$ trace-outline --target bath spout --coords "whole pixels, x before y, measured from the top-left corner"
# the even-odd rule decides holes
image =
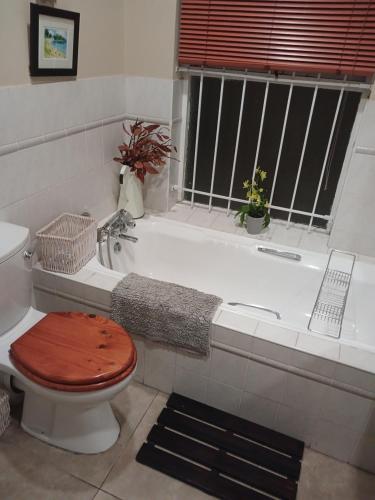
[[[120,233],[118,236],[119,238],[124,239],[131,241],[135,243],[138,241],[138,237],[131,236],[123,233]]]

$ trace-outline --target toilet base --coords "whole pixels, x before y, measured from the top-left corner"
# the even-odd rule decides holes
[[[25,395],[21,425],[23,429],[34,437],[54,446],[78,453],[89,454],[99,453],[108,449],[117,441],[120,431],[120,427],[115,417],[108,401],[96,403],[69,404],[52,401],[30,391],[26,391]]]

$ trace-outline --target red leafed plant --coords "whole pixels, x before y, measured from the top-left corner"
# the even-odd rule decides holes
[[[130,169],[143,183],[146,173],[153,174],[158,174],[160,170],[156,169],[165,165],[167,159],[171,157],[172,150],[177,151],[175,147],[172,146],[170,137],[164,132],[165,128],[157,124],[152,124],[145,126],[143,121],[136,120],[130,127],[129,131],[123,123],[123,129],[128,139],[127,143],[125,142],[118,147],[121,157],[115,157],[114,161],[118,162],[124,165],[128,165]]]

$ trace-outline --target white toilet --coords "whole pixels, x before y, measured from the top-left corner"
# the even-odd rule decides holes
[[[104,451],[112,446],[118,438],[120,427],[112,411],[109,401],[129,384],[135,372],[136,364],[136,353],[134,347],[134,362],[120,378],[116,372],[111,380],[108,374],[105,388],[97,388],[94,384],[81,393],[80,385],[74,386],[75,382],[67,369],[71,386],[64,385],[59,391],[59,384],[51,384],[54,388],[47,387],[52,377],[46,380],[46,385],[36,382],[37,378],[25,369],[21,371],[10,355],[9,351],[13,343],[27,337],[31,328],[36,329],[47,320],[47,316],[31,307],[32,284],[31,261],[24,256],[30,243],[29,229],[0,221],[0,379],[9,380],[14,388],[24,391],[24,401],[21,425],[24,430],[35,437],[52,445],[75,452],[92,454]],[[28,359],[32,361],[33,355],[27,352]],[[49,360],[54,366],[52,352]],[[76,338],[82,338],[76,330]],[[128,337],[126,332],[122,330],[122,334]]]

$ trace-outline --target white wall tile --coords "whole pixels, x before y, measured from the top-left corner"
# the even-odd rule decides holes
[[[335,360],[339,360],[340,350],[340,346],[336,340],[332,341],[316,337],[312,335],[300,334],[296,345],[297,349],[301,349],[303,351],[317,356],[321,356],[328,359]]]
[[[103,151],[104,163],[106,163],[113,160],[113,157],[119,156],[118,146],[119,146],[123,143],[125,139],[124,132],[122,128],[122,123],[116,122],[103,126]]]
[[[161,391],[169,393],[172,391],[175,373],[176,352],[174,348],[161,344],[145,341],[145,360],[144,383]]]
[[[173,84],[173,80],[133,76],[127,76],[125,82],[125,105],[127,113],[136,116],[144,116],[156,119],[170,120],[172,115]]]
[[[337,424],[320,419],[316,423],[312,433],[311,447],[315,450],[328,455],[342,461],[347,462],[352,455],[359,437],[358,433]]]
[[[274,428],[276,413],[278,407],[278,403],[244,391],[242,396],[239,413],[239,416],[248,420],[270,428]]]
[[[373,400],[372,405],[372,407],[370,413],[369,418],[366,425],[366,433],[372,435],[374,438],[375,436],[375,403]]]
[[[293,350],[287,347],[282,346],[277,343],[271,342],[256,338],[254,338],[251,351],[256,354],[265,358],[277,361],[286,364],[290,364],[294,354]]]
[[[247,363],[247,359],[240,357],[228,352],[213,347],[212,352],[210,374],[210,378],[215,380],[240,389],[243,387]]]
[[[353,155],[337,211],[329,242],[330,247],[341,249],[372,256],[375,256],[375,236],[373,231],[367,229],[372,226],[372,214],[375,209],[375,199],[373,195],[372,187],[375,181],[375,156],[355,153]]]
[[[375,435],[370,435],[364,434],[359,440],[355,448],[353,453],[349,459],[350,463],[358,467],[366,470],[374,474],[375,474]]]
[[[274,425],[275,430],[297,439],[303,440],[308,447],[311,443],[312,432],[316,421],[312,416],[304,412],[297,410],[291,406],[279,405]]]
[[[246,333],[242,333],[233,329],[226,328],[216,324],[212,325],[212,337],[214,341],[249,352],[251,352],[253,343],[254,341],[254,337]]]
[[[318,415],[321,407],[325,401],[323,397],[326,391],[327,387],[326,385],[322,384],[304,377],[288,373],[286,385],[285,395],[282,401],[284,405],[292,407],[311,415]]]
[[[210,372],[211,352],[207,357],[193,354],[188,352],[181,349],[177,349],[176,356],[176,367],[193,372],[196,374],[203,376],[208,377]]]
[[[118,182],[114,183],[114,168],[104,168],[104,146],[106,159],[112,161],[122,134],[121,123],[105,128],[105,144],[101,128],[90,128],[86,133],[82,132],[50,141],[51,136],[56,133],[64,133],[64,129],[80,126],[111,116],[123,114],[125,110],[125,80],[123,76],[106,77],[72,81],[9,87],[0,89],[0,145],[27,140],[29,145],[22,150],[0,157],[0,172],[2,179],[0,186],[0,219],[29,226],[33,232],[63,211],[77,211],[90,210],[103,216],[113,211],[116,205],[118,193]],[[44,143],[39,143],[44,135],[49,135],[49,140]],[[35,138],[39,142],[36,146],[31,138]],[[87,175],[88,170],[92,171],[92,177]]]
[[[374,128],[375,118],[375,101],[371,99],[367,99],[360,126],[358,133],[356,144],[358,146],[375,148],[375,132]]]
[[[283,399],[286,386],[286,372],[264,364],[259,363],[249,360],[247,372],[244,387],[245,391],[280,403]]]
[[[232,387],[218,382],[212,379],[209,379],[207,389],[207,404],[219,409],[221,409],[235,415],[238,415],[242,392],[241,390]]]
[[[333,379],[344,383],[349,385],[375,394],[375,375],[369,373],[365,371],[345,365],[346,364],[337,363],[333,376]]]
[[[144,381],[145,359],[145,345],[144,347],[145,342],[143,338],[139,336],[132,334],[131,337],[135,345],[137,353],[137,366],[135,376],[135,380],[141,383],[145,382]]]
[[[180,366],[176,366],[175,378],[173,388],[174,392],[199,401],[206,403],[207,401],[207,390],[208,378],[202,375],[197,372],[185,369]]]
[[[291,364],[296,367],[310,372],[330,378],[332,377],[336,369],[336,363],[332,361],[313,355],[309,354],[299,351],[294,351],[291,358]]]
[[[331,378],[336,370],[336,363],[335,361],[339,359],[340,345],[335,341],[331,342],[327,340],[317,338],[312,335],[307,335],[300,333],[296,346],[298,350],[294,351],[291,362],[293,366]]]
[[[327,387],[324,396],[321,407],[319,416],[323,419],[334,423],[339,426],[344,426],[353,430],[360,431],[364,430],[365,424],[367,423],[371,407],[371,401],[348,392],[331,387]]]
[[[104,160],[103,137],[103,131],[102,127],[98,127],[90,130],[87,130],[85,134],[86,140],[86,148],[85,152],[86,156],[86,165],[88,169],[94,168],[101,168],[104,164]]]

